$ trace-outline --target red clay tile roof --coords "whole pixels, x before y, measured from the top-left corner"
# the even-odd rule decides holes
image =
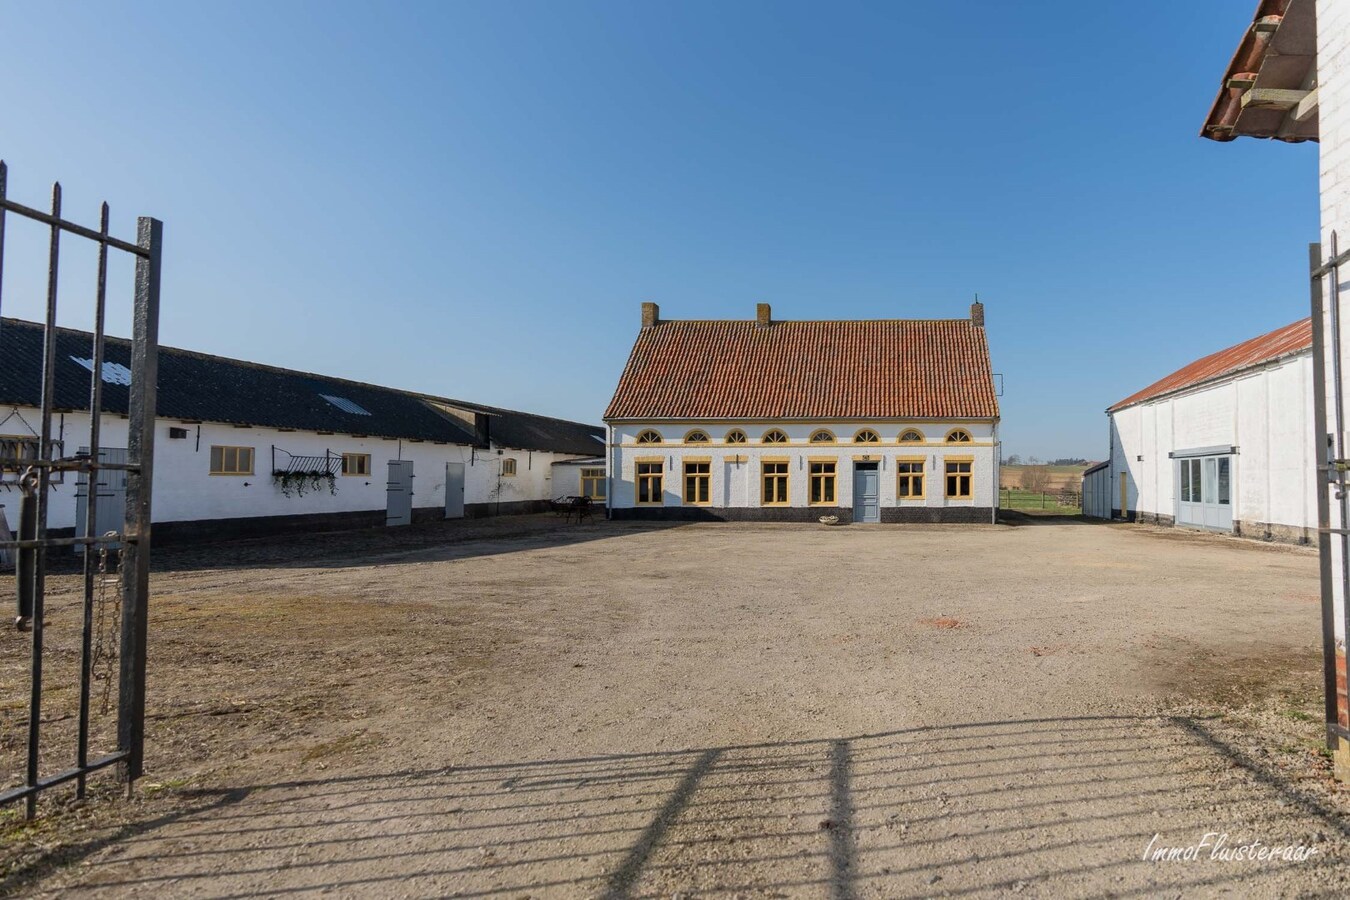
[[[1308,318],[1220,351],[1193,362],[1138,392],[1109,407],[1108,412],[1113,412],[1128,406],[1221,377],[1298,352],[1312,349],[1311,319]]]
[[[984,328],[962,320],[777,321],[762,327],[754,321],[663,321],[640,330],[605,419],[750,419],[997,418],[999,414]]]

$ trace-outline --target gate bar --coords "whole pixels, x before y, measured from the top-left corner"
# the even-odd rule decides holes
[[[45,575],[47,563],[47,524],[50,488],[50,470],[41,466],[37,470],[36,540],[39,544],[35,551],[35,569],[33,575],[32,644],[32,663],[26,780],[27,786],[35,788],[38,782],[40,717],[42,683],[43,641],[45,598]],[[52,412],[54,403],[57,312],[57,293],[61,228],[53,224],[50,231],[48,283],[41,397],[40,447],[49,447],[51,440]],[[59,219],[61,210],[61,187],[58,181],[52,188],[52,218]],[[26,813],[30,820],[36,816],[37,794],[35,790],[26,799]]]
[[[81,769],[75,768],[38,780],[34,786],[19,787],[0,793],[0,806],[24,798],[32,799],[39,793],[47,788],[81,777]],[[85,774],[110,766],[123,760],[127,755],[125,751],[116,751],[87,763],[83,770]]]
[[[77,767],[80,771],[77,781],[77,799],[85,797],[86,781],[84,770],[87,764],[90,696],[90,682],[92,671],[92,638],[95,584],[94,545],[85,544],[83,555],[83,606],[81,644],[81,668],[77,749]],[[94,329],[91,365],[89,457],[95,463],[100,459],[100,443],[106,298],[107,243],[99,244]],[[86,473],[86,506],[85,539],[95,536],[99,473],[99,469],[91,468]],[[106,239],[108,233],[110,212],[109,205],[105,202],[101,205],[100,232]]]
[[[60,218],[59,211],[48,214],[12,201],[0,196],[0,210],[7,210],[51,226],[55,229],[69,232],[132,254],[141,259],[147,258],[147,250],[137,244],[132,244],[84,226]]]

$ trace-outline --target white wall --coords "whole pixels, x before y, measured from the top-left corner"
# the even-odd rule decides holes
[[[713,426],[691,422],[653,425],[626,423],[614,426],[611,450],[611,507],[636,508],[635,458],[661,458],[665,463],[665,506],[683,506],[681,492],[682,458],[712,458],[711,477],[712,507],[760,507],[760,458],[789,458],[789,507],[809,507],[809,459],[836,458],[836,506],[852,507],[852,461],[867,455],[880,462],[881,506],[959,507],[997,507],[998,458],[993,423],[878,424],[826,422],[809,424],[721,424]],[[943,462],[947,456],[974,457],[971,500],[946,499],[944,495]],[[916,500],[897,498],[897,456],[923,456],[926,462],[925,498]],[[865,426],[877,430],[883,441],[879,444],[853,444],[853,435]],[[974,441],[964,444],[944,444],[946,433],[957,426],[969,431]],[[759,438],[772,427],[781,429],[789,436],[788,444],[762,444]],[[662,434],[665,443],[658,445],[636,445],[637,434],[650,428]],[[684,445],[683,437],[696,427],[709,433],[712,444]],[[822,428],[830,429],[838,440],[833,444],[809,444],[810,433]],[[899,444],[898,434],[912,427],[924,432],[925,442]],[[747,444],[725,444],[724,436],[733,429],[746,431]]]
[[[1132,406],[1111,415],[1112,433],[1110,491],[1111,507],[1118,510],[1120,473],[1127,473],[1129,511],[1153,515],[1175,516],[1175,462],[1168,453],[1206,447],[1235,446],[1234,519],[1250,526],[1259,523],[1304,528],[1317,526],[1312,441],[1312,364],[1310,352],[1287,360],[1198,390]]]
[[[199,426],[165,419],[157,420],[152,510],[154,522],[167,522],[375,510],[386,508],[387,462],[394,458],[414,461],[414,508],[444,506],[446,462],[465,463],[465,504],[546,500],[552,498],[552,463],[574,455],[498,448],[476,449],[467,446],[332,435],[205,423]],[[272,445],[295,454],[321,456],[327,451],[371,454],[371,476],[336,476],[336,495],[325,489],[287,498],[272,481]],[[210,475],[210,448],[214,445],[254,447],[254,476]],[[56,486],[49,517],[50,528],[66,528],[75,526],[75,478],[69,475],[64,485]],[[71,455],[88,442],[88,414],[69,413],[53,417],[53,435],[64,420],[65,454]],[[101,442],[104,447],[126,447],[127,421],[118,415],[104,414]],[[12,491],[0,493],[11,528],[16,522],[18,494]],[[499,477],[502,459],[515,458],[518,472],[514,477]],[[20,407],[19,411],[35,428],[39,420],[38,410]],[[187,440],[169,439],[170,426],[188,430]],[[23,431],[13,419],[3,428],[6,435]],[[285,454],[277,452],[278,467],[284,467]],[[0,419],[14,408],[0,407]]]
[[[1336,232],[1340,239],[1339,252],[1350,249],[1350,0],[1318,0],[1316,8],[1318,39],[1318,113],[1321,227],[1322,254],[1324,259],[1331,256],[1331,233]],[[1349,563],[1341,553],[1341,541],[1331,540],[1336,636],[1342,648],[1345,641],[1342,582],[1340,574]],[[1350,321],[1350,266],[1340,268],[1341,322]],[[1333,368],[1329,358],[1326,368],[1328,382],[1326,414],[1329,431],[1334,428],[1334,393],[1330,386]],[[1342,391],[1350,391],[1350,341],[1342,347]],[[1342,528],[1350,526],[1340,515],[1339,502],[1332,498],[1330,526]],[[1329,278],[1323,280],[1323,293],[1330,303],[1331,285]],[[1324,333],[1330,335],[1329,316],[1324,318]]]

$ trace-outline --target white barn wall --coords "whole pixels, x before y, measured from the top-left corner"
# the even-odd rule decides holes
[[[727,423],[714,426],[694,421],[656,424],[632,423],[615,424],[612,431],[610,508],[652,510],[636,503],[635,460],[658,457],[666,462],[663,483],[666,508],[683,508],[681,487],[683,458],[712,458],[710,489],[714,508],[774,510],[784,507],[762,507],[759,500],[759,463],[762,458],[789,458],[789,509],[819,509],[808,504],[810,458],[837,458],[836,507],[853,507],[851,460],[865,456],[880,461],[880,501],[882,509],[910,508],[939,510],[964,507],[989,511],[998,508],[998,455],[995,426],[987,422],[973,423],[961,422],[870,425],[865,423],[816,422],[812,423]],[[896,456],[922,456],[926,459],[925,498],[915,500],[897,497]],[[944,498],[943,461],[948,456],[974,457],[970,500]],[[853,444],[852,437],[863,428],[875,429],[883,439],[881,444]],[[790,437],[787,444],[761,444],[758,439],[771,428],[781,429]],[[972,444],[944,444],[948,431],[960,427],[971,432]],[[808,444],[810,434],[822,428],[830,429],[839,441],[832,444]],[[649,429],[659,432],[666,443],[658,445],[636,445],[637,434]],[[696,428],[708,432],[711,444],[684,445],[683,436]],[[898,434],[913,427],[925,434],[925,443],[898,443]],[[735,428],[747,432],[748,444],[725,444],[724,435]]]
[[[1202,447],[1237,446],[1232,484],[1235,531],[1255,537],[1302,542],[1310,541],[1316,526],[1315,486],[1313,481],[1311,353],[1304,354],[1191,391],[1137,404],[1111,414],[1110,502],[1113,514],[1120,515],[1120,475],[1125,472],[1128,485],[1126,514],[1146,520],[1172,524],[1176,507],[1175,462],[1168,454]]]
[[[375,511],[386,509],[387,461],[399,458],[414,461],[414,509],[445,508],[445,463],[462,462],[465,467],[465,505],[483,505],[481,512],[514,511],[512,504],[543,501],[552,498],[552,463],[573,455],[499,448],[477,449],[468,446],[381,438],[363,438],[210,423],[185,425],[176,420],[158,419],[156,426],[155,463],[152,509],[154,522],[186,522]],[[336,476],[337,493],[310,490],[300,497],[286,497],[272,482],[272,445],[299,455],[323,456],[326,451],[371,454],[371,476]],[[254,474],[250,476],[210,475],[210,447],[214,445],[254,447]],[[48,526],[57,530],[75,526],[75,478],[55,488]],[[65,413],[64,422],[65,453],[70,454],[88,444],[88,413]],[[104,414],[101,442],[104,447],[126,447],[127,421],[116,414]],[[17,510],[17,493],[0,494],[12,528]],[[502,459],[517,459],[517,475],[499,478]],[[187,440],[169,439],[169,427],[187,428]],[[36,409],[18,408],[28,422],[35,424],[40,420]],[[54,420],[54,431],[63,419],[58,413]],[[13,407],[0,407],[1,418]],[[278,453],[279,466],[285,455]]]

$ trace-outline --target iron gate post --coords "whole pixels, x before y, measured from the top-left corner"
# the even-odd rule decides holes
[[[1308,248],[1311,277],[1311,320],[1313,343],[1314,439],[1322,634],[1326,746],[1334,751],[1338,744],[1337,725],[1339,724],[1333,571],[1332,567],[1330,523],[1330,481],[1328,467],[1331,462],[1331,441],[1327,431],[1324,305],[1322,278],[1317,273],[1322,263],[1321,243],[1311,243]]]
[[[136,260],[131,381],[140,388],[131,392],[129,410],[127,500],[123,546],[123,607],[120,666],[118,726],[118,749],[127,753],[120,770],[128,786],[143,773],[143,757],[148,611],[149,556],[151,537],[151,506],[157,387],[158,335],[163,223],[154,218],[138,218],[138,246],[147,252]]]

